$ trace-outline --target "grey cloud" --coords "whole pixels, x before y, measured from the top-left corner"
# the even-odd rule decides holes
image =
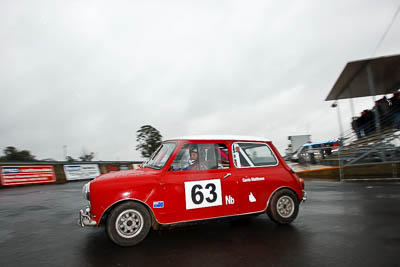
[[[71,156],[78,157],[83,148],[97,153],[99,159],[138,159],[140,154],[135,151],[135,132],[141,125],[150,124],[159,129],[165,138],[193,133],[215,133],[265,135],[274,141],[282,152],[287,143],[286,135],[311,133],[314,140],[329,139],[338,136],[336,112],[324,99],[347,61],[369,57],[398,5],[397,1],[339,1],[332,2],[310,1],[305,2],[293,1],[274,2],[256,1],[113,1],[84,2],[80,1],[3,1],[0,5],[0,116],[0,149],[8,145],[29,149],[40,158],[54,157],[61,160],[62,145],[67,145]],[[376,56],[398,53],[400,19],[398,18]],[[344,124],[349,128],[349,109],[343,105]],[[368,106],[368,101],[360,100],[359,108]]]

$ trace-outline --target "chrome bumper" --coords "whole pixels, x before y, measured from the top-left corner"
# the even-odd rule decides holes
[[[79,218],[78,223],[81,227],[90,226],[96,226],[97,224],[97,222],[96,221],[91,219],[90,214],[90,207],[86,207],[85,210],[81,209],[79,213]]]
[[[302,190],[303,198],[302,196],[302,200],[304,203],[307,199],[307,192],[304,190]]]

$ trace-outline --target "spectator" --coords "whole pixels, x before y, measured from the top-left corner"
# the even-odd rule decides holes
[[[400,94],[399,92],[395,92],[397,93],[394,93],[392,98],[390,98],[391,106],[390,105],[391,110],[390,113],[394,115],[391,116],[393,116],[392,118],[394,125],[396,128],[400,128]]]
[[[366,113],[366,119],[365,117],[366,122],[365,133],[367,136],[374,132],[375,130],[375,114],[374,112],[375,106],[373,110],[367,110]]]
[[[352,119],[352,123],[351,124],[352,128],[356,134],[357,136],[357,138],[361,138],[361,133],[360,128],[358,124],[359,124],[359,119],[361,118],[357,117],[353,117]]]
[[[383,128],[390,126],[391,124],[390,115],[389,117],[390,110],[390,106],[388,101],[386,97],[384,96],[383,98],[377,101],[376,102],[376,109],[378,113],[379,120],[382,127]]]

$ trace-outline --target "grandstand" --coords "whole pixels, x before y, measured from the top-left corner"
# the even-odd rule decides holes
[[[385,57],[373,58],[351,62],[347,64],[328,95],[325,101],[335,101],[332,106],[336,107],[336,102],[342,99],[351,99],[366,96],[371,96],[373,102],[377,103],[370,111],[373,117],[359,128],[354,123],[353,128],[343,132],[342,130],[339,138],[341,141],[338,150],[333,152],[323,160],[323,164],[335,166],[344,166],[375,162],[393,162],[400,161],[400,131],[399,127],[400,107],[395,107],[392,102],[391,108],[384,111],[378,106],[380,100],[376,102],[376,96],[381,95],[397,94],[400,88],[400,55],[394,55]]]

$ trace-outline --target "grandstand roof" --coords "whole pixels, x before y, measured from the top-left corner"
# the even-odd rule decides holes
[[[376,58],[371,58],[347,63],[345,67],[325,100],[326,101],[359,97],[377,95],[389,94],[397,91],[400,87],[400,55],[391,55],[393,56],[388,56]],[[374,86],[373,90],[370,90],[368,79],[368,67],[369,65]]]

